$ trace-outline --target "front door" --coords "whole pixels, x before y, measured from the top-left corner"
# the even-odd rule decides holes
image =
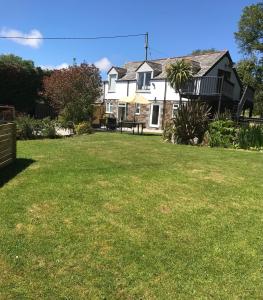
[[[160,108],[159,104],[152,104],[151,109],[150,126],[153,127],[159,127],[159,112]]]

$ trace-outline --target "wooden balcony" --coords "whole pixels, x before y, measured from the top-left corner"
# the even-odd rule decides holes
[[[224,77],[210,76],[206,76],[202,77],[195,77],[189,81],[187,83],[183,88],[182,90],[182,94],[187,97],[187,96],[196,98],[200,96],[213,97],[222,95],[227,97],[228,98],[233,99],[234,85],[233,83],[227,80],[224,80]]]

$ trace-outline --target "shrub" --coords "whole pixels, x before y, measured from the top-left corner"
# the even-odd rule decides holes
[[[202,143],[204,135],[208,128],[208,124],[210,112],[210,108],[205,103],[195,100],[187,102],[189,103],[184,104],[179,107],[177,115],[175,119],[173,119],[173,123],[175,132],[174,137],[176,143],[189,144],[193,144]]]
[[[40,122],[41,130],[40,135],[44,138],[55,138],[57,137],[56,130],[56,122],[50,119],[51,118],[46,118],[41,121]]]
[[[243,126],[238,130],[237,137],[237,145],[239,148],[246,149],[255,149],[259,150],[263,148],[263,126],[261,125],[255,125],[249,126]]]
[[[75,126],[76,134],[80,135],[83,134],[88,134],[92,133],[92,128],[90,122],[82,122],[80,123]]]
[[[50,118],[46,118],[42,120],[38,120],[33,118],[31,118],[28,116],[21,116],[16,119],[17,131],[17,138],[23,140],[27,139],[46,138],[54,138],[57,136],[56,133],[56,125],[55,121],[51,120]]]
[[[101,96],[102,88],[102,83],[99,69],[92,65],[83,63],[78,66],[77,65],[64,69],[53,71],[51,75],[43,78],[44,95],[49,101],[49,103],[59,115],[63,114],[63,118],[67,121],[72,121],[76,124],[88,120],[92,120],[93,112],[93,102]]]
[[[28,116],[21,116],[16,119],[17,131],[17,138],[20,139],[24,140],[25,139],[31,139],[35,138],[35,133],[36,121]]]
[[[218,120],[210,123],[208,132],[206,136],[208,141],[208,145],[212,147],[225,147],[225,148],[229,147],[234,146],[236,139],[236,133],[237,129],[236,128],[236,124],[231,120]]]

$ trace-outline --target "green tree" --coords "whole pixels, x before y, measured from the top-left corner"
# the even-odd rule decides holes
[[[42,83],[42,79],[45,73],[41,68],[36,68],[31,60],[24,60],[20,57],[11,54],[9,55],[0,55],[0,104],[9,105],[15,106],[16,110],[20,112],[32,114],[34,113],[35,104],[39,97],[39,93],[41,89]]]
[[[255,91],[255,95],[254,104],[255,102],[254,110],[256,114],[260,114],[262,117],[263,113],[263,68],[262,64],[259,63],[256,57],[252,57],[254,58],[244,59],[237,63],[236,68],[240,78],[244,86],[251,86]]]
[[[177,93],[179,93],[180,101],[180,107],[182,103],[182,89],[183,87],[186,83],[188,81],[192,78],[192,67],[190,63],[188,61],[184,60],[179,60],[174,63],[167,66],[166,70],[167,74],[167,78],[170,83],[171,87],[174,88]]]
[[[244,86],[249,85],[255,89],[255,109],[254,111],[258,114],[263,115],[263,46],[263,2],[262,2],[245,7],[241,16],[238,26],[238,32],[235,33],[235,37],[241,52],[246,56],[246,59],[241,60],[237,65],[237,71],[239,75]]]
[[[251,55],[256,55],[261,54],[262,56],[263,50],[263,3],[262,1],[258,3],[250,6],[246,6],[244,9],[238,25],[238,32],[235,33],[235,37],[240,49],[244,54]]]
[[[248,85],[255,89],[257,88],[258,80],[258,66],[255,59],[248,59],[246,60],[242,60],[237,63],[236,68],[239,76],[241,80],[244,85]]]
[[[101,79],[98,68],[93,65],[89,65],[84,63],[79,66],[74,66],[67,68],[69,69],[56,70],[48,77],[44,77],[44,94],[49,100],[51,105],[58,114],[62,116],[65,122],[73,121],[75,123],[91,120],[92,116],[92,104],[101,96]]]

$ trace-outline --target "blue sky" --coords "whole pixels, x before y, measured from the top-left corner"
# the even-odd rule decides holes
[[[96,36],[134,34],[149,32],[150,52],[150,58],[155,58],[184,55],[198,48],[204,49],[213,47],[220,50],[229,49],[232,56],[235,61],[241,58],[232,33],[237,30],[237,24],[243,8],[258,1],[244,0],[165,0],[159,1],[155,0],[113,0],[109,1],[59,0],[2,0],[0,14],[0,34],[32,34],[36,36]],[[127,39],[101,40],[91,41],[44,41],[40,43],[20,44],[16,41],[6,40],[0,40],[0,53],[12,53],[34,61],[36,65],[52,67],[71,64],[75,56],[78,63],[83,61],[95,63],[103,70],[107,69],[110,64],[121,65],[128,61],[144,59],[144,37],[135,37]]]

